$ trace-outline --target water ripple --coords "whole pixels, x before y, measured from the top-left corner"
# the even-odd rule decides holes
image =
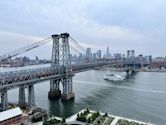
[[[128,87],[120,85],[113,85],[103,84],[95,82],[96,83],[98,84],[94,84],[94,82],[83,81],[75,80],[73,81],[75,82],[88,85],[101,86],[108,87],[112,87],[120,89],[126,89],[136,91],[147,92],[151,93],[155,93],[166,94],[166,91],[158,90],[152,90],[140,88]]]

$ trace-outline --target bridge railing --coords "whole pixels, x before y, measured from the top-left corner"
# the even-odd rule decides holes
[[[47,76],[50,76],[62,73],[64,72],[62,67],[46,67],[42,68],[33,69],[23,70],[10,72],[0,73],[0,87],[4,85],[8,85],[16,82],[29,81],[27,80],[38,79],[43,78]]]
[[[22,85],[20,83],[26,82],[26,84],[29,80],[31,83],[33,79],[34,80],[38,79],[38,81],[44,80],[48,78],[47,77],[53,78],[58,75],[60,75],[59,77],[66,74],[66,71],[64,66],[60,65],[61,66],[50,67],[46,67],[33,69],[21,70],[16,71],[12,71],[1,73],[0,74],[0,89],[5,87],[10,86],[15,83],[18,83],[17,85]],[[72,65],[72,71],[69,71],[75,73],[80,72],[85,70],[89,70],[95,68],[95,67],[99,67],[103,66],[107,64],[107,62],[103,61],[99,62],[95,62],[82,64],[78,64]]]

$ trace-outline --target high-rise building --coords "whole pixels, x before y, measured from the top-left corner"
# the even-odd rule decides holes
[[[86,51],[86,57],[89,61],[90,60],[92,59],[92,55],[91,48],[87,48]]]
[[[145,56],[145,59],[146,63],[151,63],[152,61],[152,56],[150,54],[149,56]]]
[[[93,61],[96,61],[97,57],[97,53],[93,53]]]
[[[109,46],[107,46],[106,57],[107,58],[109,58],[110,54],[109,53]]]
[[[97,59],[101,59],[101,50],[98,50],[97,53]]]
[[[113,59],[121,59],[122,57],[121,53],[114,53],[113,55]]]

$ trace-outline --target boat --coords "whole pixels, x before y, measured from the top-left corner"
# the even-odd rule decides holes
[[[116,74],[109,74],[104,76],[104,80],[115,81],[121,81],[125,79],[126,78]]]

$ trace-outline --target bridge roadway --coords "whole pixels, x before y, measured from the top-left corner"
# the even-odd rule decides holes
[[[0,73],[0,91],[4,89],[10,90],[8,89],[16,88],[22,85],[28,85],[33,83],[34,84],[38,83],[45,80],[56,79],[64,78],[66,74],[65,69],[63,66],[57,66],[53,67],[48,67],[32,69],[24,70],[13,71],[5,72]],[[72,65],[72,69],[71,74],[72,74],[84,71],[96,68],[96,67],[100,67],[106,65],[107,65],[107,63],[106,61],[102,61],[102,62],[89,63],[83,64],[74,64]]]

